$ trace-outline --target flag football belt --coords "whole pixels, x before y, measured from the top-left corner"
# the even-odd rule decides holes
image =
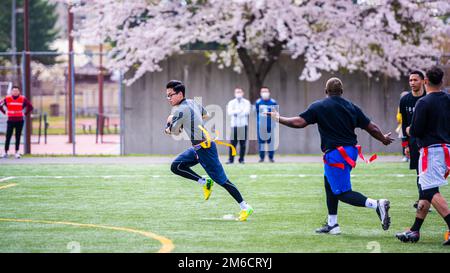
[[[236,150],[234,146],[232,144],[228,143],[218,140],[218,135],[219,135],[218,131],[215,131],[216,137],[215,139],[212,139],[209,133],[203,126],[199,125],[198,124],[199,129],[203,132],[206,138],[206,140],[198,144],[194,145],[194,148],[202,148],[207,149],[211,147],[211,142],[215,142],[217,145],[221,145],[226,146],[230,148],[232,153],[232,156],[236,156]]]
[[[340,146],[336,148],[344,159],[352,168],[356,168],[356,162],[348,156],[348,155],[343,146]],[[362,149],[360,145],[359,145],[354,146],[358,149],[358,153],[360,158],[366,163],[370,163],[377,159],[377,155],[375,154],[372,155],[369,160],[366,160],[362,152]],[[324,154],[323,158],[323,162],[328,165],[332,167],[341,168],[339,169],[344,169],[345,167],[344,163],[331,163],[327,162]]]
[[[8,115],[23,114],[23,111],[21,110],[16,111],[12,110],[8,110],[7,113]]]
[[[450,173],[450,154],[449,149],[447,146],[447,144],[438,144],[436,145],[432,145],[427,147],[421,148],[423,149],[422,162],[422,173],[423,173],[427,170],[428,164],[428,148],[437,147],[442,147],[444,151],[444,156],[447,168],[446,172],[444,176],[444,177],[446,180]]]

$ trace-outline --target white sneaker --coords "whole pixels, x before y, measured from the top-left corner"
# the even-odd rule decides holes
[[[3,153],[1,157],[2,158],[8,158],[8,154],[7,153]]]
[[[335,226],[330,226],[326,223],[325,225],[320,228],[316,229],[315,233],[328,234],[333,235],[337,235],[341,234],[341,232],[340,228],[338,224],[333,225]]]
[[[331,229],[329,233],[331,235],[337,235],[341,234],[341,231],[339,225],[337,225],[337,226]]]
[[[383,230],[388,230],[390,226],[391,222],[391,220],[389,214],[390,205],[390,201],[386,199],[381,199],[377,201],[378,205],[376,211],[380,219]]]
[[[20,153],[17,152],[15,155],[16,160],[17,159],[20,159],[21,157]]]

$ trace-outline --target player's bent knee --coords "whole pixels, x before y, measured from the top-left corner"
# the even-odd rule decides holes
[[[173,161],[175,162],[172,162],[170,170],[171,168],[171,170],[174,174],[178,174],[179,172],[178,168],[181,163],[179,162]]]
[[[429,207],[430,209],[431,203],[427,200],[419,200],[418,207],[416,208],[420,211],[426,211],[428,212]]]

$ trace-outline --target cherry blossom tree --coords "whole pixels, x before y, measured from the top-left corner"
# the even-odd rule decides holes
[[[249,82],[251,99],[255,99],[267,75],[282,53],[305,60],[299,80],[317,81],[323,71],[363,71],[370,76],[378,73],[397,78],[411,69],[423,69],[435,63],[440,54],[439,45],[445,37],[449,36],[449,25],[441,18],[450,12],[449,1],[391,0],[336,0],[332,1],[318,0],[193,0],[187,1],[163,0],[159,1],[143,0],[126,1],[122,0],[91,0],[75,6],[74,11],[87,16],[77,34],[85,38],[112,44],[110,68],[133,72],[133,76],[127,82],[131,83],[147,72],[161,71],[160,63],[167,58],[182,51],[184,46],[195,43],[216,43],[220,45],[218,50],[207,53],[210,60],[217,63],[220,68],[231,67],[238,73],[244,71]]]

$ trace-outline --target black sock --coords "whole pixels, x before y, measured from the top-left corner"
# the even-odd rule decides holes
[[[448,226],[448,230],[450,231],[450,214],[449,214],[445,217],[444,218],[444,219],[446,222]]]
[[[349,191],[336,196],[339,197],[337,198],[341,201],[351,205],[361,207],[365,207],[365,204],[367,199],[368,198],[361,194],[362,193],[351,191]]]
[[[414,224],[413,225],[410,230],[413,231],[420,231],[420,229],[424,221],[424,219],[421,219],[416,217],[415,220]]]
[[[239,191],[235,185],[231,182],[228,179],[227,182],[221,186],[226,189],[233,198],[240,204],[243,200],[243,199]]]

